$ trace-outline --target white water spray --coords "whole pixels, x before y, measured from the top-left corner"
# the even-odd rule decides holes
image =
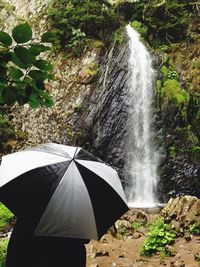
[[[154,133],[152,129],[153,121],[153,113],[152,108],[154,97],[154,90],[153,86],[154,74],[151,57],[149,53],[141,41],[139,33],[133,29],[129,24],[126,27],[127,34],[129,38],[129,48],[130,52],[128,65],[129,73],[129,119],[127,127],[128,127],[128,147],[129,151],[128,156],[128,160],[126,168],[128,173],[127,176],[127,186],[125,190],[128,202],[130,207],[154,207],[158,202],[156,195],[156,187],[158,179],[157,174],[157,170],[159,159],[158,153],[155,148],[153,141]]]

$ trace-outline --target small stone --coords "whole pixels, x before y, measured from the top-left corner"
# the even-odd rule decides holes
[[[95,257],[98,257],[109,256],[109,253],[106,251],[98,251],[95,253]]]
[[[185,240],[187,241],[191,241],[192,239],[191,235],[185,235]]]
[[[98,267],[100,266],[96,263],[92,263],[89,267]]]

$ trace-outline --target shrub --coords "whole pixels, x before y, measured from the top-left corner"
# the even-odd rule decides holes
[[[197,225],[195,222],[193,225],[192,223],[189,227],[188,232],[195,235],[200,235],[200,225]]]
[[[141,250],[141,255],[148,256],[149,256],[157,252],[163,252],[163,250],[166,254],[170,254],[172,252],[165,246],[174,242],[175,240],[176,235],[175,231],[173,231],[170,224],[165,223],[163,218],[158,218],[150,227],[150,231],[147,236],[147,239],[143,242]]]
[[[49,14],[50,22],[53,28],[57,30],[59,36],[60,42],[63,47],[67,47],[72,45],[76,46],[76,43],[73,43],[73,31],[81,30],[82,35],[79,40],[87,38],[91,38],[103,40],[107,40],[112,32],[119,27],[120,23],[120,17],[116,14],[114,12],[111,6],[107,3],[103,1],[91,0],[84,0],[80,1],[78,0],[70,1],[64,0],[62,1],[55,1],[51,8],[49,10]],[[85,35],[84,37],[83,32]]]

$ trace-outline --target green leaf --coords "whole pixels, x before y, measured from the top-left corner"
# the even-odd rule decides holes
[[[51,107],[54,103],[52,98],[48,93],[44,91],[38,90],[39,93],[41,98],[41,104],[42,104],[48,107]]]
[[[16,53],[12,53],[12,61],[15,65],[19,67],[19,68],[26,69],[30,66],[30,64],[26,64],[21,61],[17,56]]]
[[[24,76],[24,74],[20,69],[16,68],[13,67],[13,69],[12,67],[9,73],[9,76],[12,78],[17,80]]]
[[[28,49],[31,54],[35,56],[41,55],[40,54],[41,52],[45,52],[51,50],[51,48],[47,46],[45,46],[41,44],[36,44],[38,45],[30,45],[32,46]]]
[[[30,70],[28,74],[33,80],[38,81],[44,81],[47,77],[46,73],[43,72],[39,70]]]
[[[25,24],[21,24],[15,27],[12,32],[13,39],[18,43],[25,43],[31,40],[32,38],[32,30],[29,24],[27,23],[23,23]]]
[[[35,61],[35,56],[33,56],[25,47],[19,46],[21,47],[16,47],[14,50],[14,51],[19,59],[25,64],[30,65]]]
[[[29,103],[32,108],[36,108],[40,106],[40,99],[38,94],[37,91],[33,91],[30,96]]]
[[[13,87],[8,87],[4,89],[2,93],[2,97],[5,103],[8,104],[13,104],[16,100],[16,95],[15,88]]]
[[[6,78],[7,68],[5,68],[5,67],[0,65],[0,81],[2,82],[6,82],[7,76]]]
[[[39,69],[49,71],[53,69],[53,67],[48,61],[44,60],[38,60],[33,64]]]
[[[57,36],[55,32],[46,32],[42,34],[41,39],[42,42],[51,42],[49,43],[57,41]]]
[[[12,45],[12,39],[9,34],[3,31],[0,31],[0,43],[1,43],[5,46],[7,47]]]
[[[35,85],[37,88],[37,89],[41,90],[45,90],[45,85],[43,81],[37,81],[35,84]]]

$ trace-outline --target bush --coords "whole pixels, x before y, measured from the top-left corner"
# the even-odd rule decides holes
[[[111,33],[117,29],[120,25],[120,17],[116,14],[114,12],[111,6],[107,3],[103,1],[91,0],[84,0],[80,1],[76,0],[72,1],[62,0],[64,1],[55,1],[51,8],[49,10],[49,14],[50,22],[53,28],[57,30],[62,47],[68,47],[72,45],[76,46],[73,40],[73,32],[78,30],[86,35],[79,36],[79,43],[82,37],[83,42],[85,38],[92,38],[107,41]]]
[[[175,240],[176,235],[175,231],[173,231],[170,224],[165,223],[163,218],[158,218],[150,227],[150,231],[147,236],[147,239],[143,242],[141,250],[141,255],[148,256],[149,256],[157,252],[164,252],[169,255],[170,255],[171,251],[165,247],[168,245],[174,242]]]
[[[199,237],[200,233],[200,225],[197,225],[195,222],[193,225],[192,223],[189,227],[188,232],[191,234],[198,235]]]

